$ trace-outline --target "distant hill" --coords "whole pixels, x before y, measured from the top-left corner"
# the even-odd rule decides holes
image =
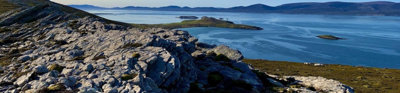
[[[347,2],[330,2],[320,3],[312,2],[300,3],[296,3],[286,4],[274,7],[262,4],[258,4],[247,6],[242,6],[227,8],[202,7],[193,7],[195,8],[187,7],[172,6],[160,7],[137,7],[133,6],[113,8],[107,8],[110,9],[116,9],[149,10],[172,11],[196,11],[219,12],[239,12],[262,13],[277,13],[300,14],[319,14],[342,15],[365,15],[388,16],[400,16],[400,3],[381,1],[376,1],[374,2],[365,2],[361,3]],[[96,6],[84,5],[81,6],[77,5],[73,5],[72,7],[83,9],[92,9],[96,9]],[[97,8],[100,9],[105,9],[103,8]]]
[[[74,8],[75,8],[87,10],[88,9],[108,9],[106,8],[92,5],[67,5]]]

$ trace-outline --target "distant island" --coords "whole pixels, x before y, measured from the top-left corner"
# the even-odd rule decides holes
[[[299,3],[284,4],[279,6],[274,7],[262,4],[256,4],[248,6],[240,6],[228,8],[203,7],[193,7],[195,8],[189,7],[170,6],[160,7],[144,7],[130,6],[124,7],[106,8],[89,5],[69,5],[69,6],[80,9],[112,9],[135,10],[147,10],[170,11],[190,11],[213,12],[235,12],[258,13],[274,13],[297,14],[311,14],[334,15],[357,15],[380,16],[400,16],[400,3],[381,1],[377,1],[375,2],[364,2],[360,3],[348,2],[331,2],[319,3],[315,2]]]
[[[185,20],[181,22],[177,23],[159,24],[132,24],[134,27],[139,28],[145,29],[148,28],[153,28],[157,27],[158,28],[171,29],[182,28],[199,27],[213,27],[228,28],[239,29],[256,30],[263,30],[263,28],[259,27],[246,25],[240,24],[235,24],[234,22],[222,20],[223,19],[218,19],[211,17],[207,17],[205,16],[198,20]]]
[[[184,19],[198,19],[198,17],[196,16],[180,16],[177,18]]]

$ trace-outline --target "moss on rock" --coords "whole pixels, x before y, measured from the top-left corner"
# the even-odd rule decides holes
[[[139,74],[134,73],[132,74],[123,74],[121,77],[122,80],[129,80],[134,78]]]
[[[60,84],[57,84],[51,85],[47,87],[47,90],[52,91],[56,91],[65,90],[66,88],[64,85],[59,83]]]
[[[63,72],[61,71],[65,68],[64,67],[57,64],[51,64],[53,65],[49,65],[47,68],[51,71],[51,70],[55,70],[59,72]]]
[[[138,53],[133,53],[132,56],[134,58],[139,58],[141,55]]]

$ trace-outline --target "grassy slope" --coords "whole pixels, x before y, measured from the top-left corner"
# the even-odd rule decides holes
[[[12,4],[5,0],[0,0],[0,14],[1,14],[10,10],[17,8],[17,6],[16,6],[13,4]]]
[[[320,67],[310,65],[306,65],[302,63],[287,62],[279,61],[255,60],[245,59],[247,60],[242,60],[246,63],[251,64],[256,68],[267,73],[276,75],[293,76],[320,76],[331,79],[337,80],[341,82],[354,88],[357,93],[396,93],[400,92],[400,70],[390,69],[370,68],[362,67],[358,67],[339,65],[327,65]]]
[[[257,30],[261,30],[263,29],[258,27],[245,25],[239,24],[235,24],[231,22],[227,21],[220,20],[212,18],[203,18],[199,20],[186,20],[179,23],[160,24],[131,24],[135,27],[140,28],[146,29],[144,28],[149,28],[158,27],[168,29],[184,28],[195,27],[214,27],[229,28],[240,29]]]
[[[5,0],[0,0],[0,14],[4,13],[10,10],[17,8],[17,6],[16,6],[13,4],[12,4]],[[0,57],[0,66],[4,66],[9,64],[10,59],[7,57],[9,57],[8,55],[5,57]],[[0,32],[7,32],[8,30],[9,29],[4,29],[0,28]]]

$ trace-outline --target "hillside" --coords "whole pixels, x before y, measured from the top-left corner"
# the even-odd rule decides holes
[[[0,14],[1,14],[8,11],[14,9],[19,7],[13,4],[8,2],[9,1],[4,0],[0,0]]]
[[[236,12],[259,13],[275,13],[298,14],[311,14],[334,15],[358,15],[381,16],[400,16],[400,3],[390,2],[379,1],[375,2],[366,2],[362,3],[346,2],[329,2],[319,3],[315,2],[305,3],[296,3],[286,4],[274,7],[262,4],[258,4],[247,6],[241,6],[229,8],[225,8],[203,7],[193,7],[195,8],[187,7],[171,6],[155,8],[149,7],[137,7],[131,6],[119,8],[107,8],[110,9],[116,9],[139,10],[148,10],[171,11],[196,11],[219,12]],[[74,5],[75,8],[84,9],[83,7]]]
[[[254,93],[287,92],[291,91],[300,92],[353,92],[352,88],[337,81],[321,78],[317,80],[329,80],[320,83],[326,83],[331,86],[323,88],[296,83],[290,77],[286,80],[278,80],[263,73],[257,71],[248,65],[242,62],[243,56],[240,51],[235,50],[223,45],[218,46],[202,43],[185,31],[156,28],[140,29],[136,28],[129,24],[108,20],[83,11],[59,4],[46,0],[11,0],[7,2],[13,4],[19,7],[6,9],[0,16],[0,92],[5,93],[16,93],[20,92],[29,93],[94,93],[98,92],[113,93],[184,93],[188,92],[205,93],[223,93],[227,92],[232,93]]]

